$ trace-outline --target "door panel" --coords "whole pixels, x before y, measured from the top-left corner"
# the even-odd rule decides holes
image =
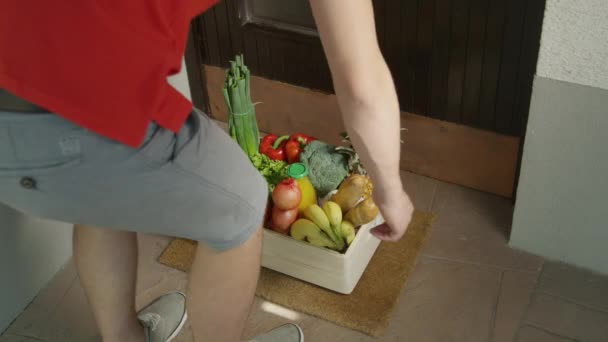
[[[379,41],[394,78],[402,110],[408,112],[514,136],[521,136],[529,107],[532,80],[537,59],[545,0],[373,0]],[[225,0],[198,18],[194,23],[198,28],[202,62],[209,65],[226,67],[236,53],[244,53],[246,62],[255,75],[296,85],[333,93],[329,69],[311,19],[307,0]]]

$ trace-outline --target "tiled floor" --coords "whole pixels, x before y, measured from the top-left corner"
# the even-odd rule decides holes
[[[545,262],[540,258],[511,249],[506,244],[513,208],[508,200],[404,172],[404,180],[417,208],[437,212],[439,219],[403,292],[387,332],[379,341],[446,342],[450,341],[527,342],[608,341],[608,277],[603,277],[559,263]],[[2,336],[0,342],[32,342],[97,341],[95,326],[73,266],[69,263]],[[376,340],[348,329],[256,299],[245,334],[250,337],[288,321],[295,321],[303,327],[309,342]],[[153,236],[140,236],[141,262],[137,303],[141,306],[168,290],[184,290],[187,275],[155,263],[155,259],[170,239]],[[187,327],[176,342],[191,341],[191,331]]]

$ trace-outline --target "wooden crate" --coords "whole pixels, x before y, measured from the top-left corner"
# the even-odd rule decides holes
[[[345,254],[324,248],[314,246],[306,242],[296,240],[268,229],[264,229],[264,242],[262,264],[265,267],[316,285],[344,294],[349,294],[353,291],[381,241],[370,234],[369,230],[383,223],[383,219],[379,214],[376,220],[361,227],[352,243]]]

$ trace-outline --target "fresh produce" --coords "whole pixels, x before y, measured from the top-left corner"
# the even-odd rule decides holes
[[[344,246],[344,241],[340,235],[333,229],[331,224],[327,215],[322,208],[315,204],[305,209],[303,213],[304,218],[305,218],[316,224],[330,239],[334,244],[337,250],[341,250]]]
[[[297,141],[304,145],[316,140],[316,138],[307,135],[302,133],[295,133],[297,134],[292,134],[290,138],[291,141]]]
[[[302,148],[300,142],[291,140],[289,140],[285,145],[285,152],[288,163],[295,163],[300,161],[300,155],[302,151]]]
[[[261,139],[255,112],[255,104],[251,102],[250,83],[250,71],[244,63],[242,55],[238,55],[230,64],[222,90],[228,112],[228,129],[231,136],[238,144],[268,183],[269,195],[274,205],[267,207],[265,220],[273,230],[283,234],[289,235],[298,240],[304,240],[316,246],[342,251],[353,242],[356,232],[355,228],[372,220],[378,215],[378,209],[371,199],[372,184],[366,173],[357,154],[350,143],[348,136],[344,136],[348,146],[336,147],[319,141],[301,132],[287,136],[268,135]],[[339,187],[338,191],[322,207],[318,205],[318,195],[325,198]]]
[[[343,216],[342,211],[338,204],[332,201],[328,201],[323,204],[322,209],[328,219],[331,229],[338,241],[335,242],[339,245],[341,243],[343,244],[344,240],[341,231],[341,224]]]
[[[295,179],[302,193],[300,204],[298,208],[301,214],[307,207],[317,203],[317,195],[315,190],[313,186],[308,177],[308,171],[307,167],[303,164],[299,163],[295,163],[288,166],[288,173],[289,177]]]
[[[338,249],[330,238],[321,231],[320,227],[311,221],[307,219],[299,219],[293,223],[291,227],[291,236],[298,240],[305,240],[314,245],[320,247],[325,247],[330,248],[335,250]]]
[[[379,214],[379,210],[372,198],[368,198],[360,203],[354,208],[348,211],[344,218],[355,226],[359,226],[370,222],[375,219],[378,214]]]
[[[323,211],[327,216],[330,224],[333,230],[337,232],[339,231],[338,228],[342,220],[342,211],[338,204],[332,201],[328,201],[323,204]]]
[[[288,235],[290,231],[290,226],[296,221],[298,214],[297,207],[289,210],[282,210],[275,206],[274,205],[272,212],[272,229],[280,233]]]
[[[340,228],[341,234],[345,239],[348,245],[350,245],[354,239],[355,237],[355,228],[353,224],[350,222],[345,220],[341,222],[341,224]]]
[[[272,193],[272,197],[273,201],[275,207],[281,210],[286,210],[297,209],[301,201],[302,195],[300,188],[297,182],[293,178],[289,178],[284,180],[277,185]]]
[[[289,140],[284,146],[286,156],[289,163],[295,163],[300,161],[300,156],[303,149],[307,144],[317,139],[313,138],[302,133],[298,133],[291,135]]]
[[[258,154],[260,135],[255,113],[255,105],[251,102],[250,85],[250,70],[243,64],[243,55],[236,55],[236,61],[229,62],[231,66],[227,73],[223,88],[223,94],[228,110],[228,129],[231,136],[240,146],[250,158]]]
[[[362,199],[370,198],[373,189],[373,185],[369,177],[365,175],[353,174],[346,179],[340,186],[337,193],[332,196],[330,200],[337,203],[339,205],[343,212],[347,212],[351,209]]]
[[[343,132],[339,134],[341,135],[342,141],[348,146],[340,146],[336,148],[336,151],[345,155],[348,160],[348,164],[349,174],[362,174],[366,176],[367,172],[362,163],[352,144],[350,137],[347,132]],[[401,131],[406,131],[406,128],[401,128]],[[402,145],[404,142],[402,139],[401,141]]]
[[[315,188],[318,194],[322,197],[337,188],[348,174],[347,161],[345,156],[335,151],[335,147],[319,141],[313,141],[306,145],[300,156],[300,161],[308,167],[310,180]]]
[[[284,147],[286,143],[290,136],[278,136],[273,134],[265,135],[260,144],[260,152],[273,160],[287,161],[286,157]]]
[[[251,160],[253,164],[267,181],[270,193],[272,193],[276,185],[288,177],[287,172],[287,165],[284,161],[272,160],[267,156],[262,154],[258,154],[251,157]]]
[[[347,146],[340,146],[336,148],[336,152],[343,154],[347,158],[348,162],[348,166],[349,174],[361,174],[366,176],[367,172],[362,163],[359,156],[354,149],[351,142],[350,138],[346,132],[340,134],[343,142],[347,144]]]

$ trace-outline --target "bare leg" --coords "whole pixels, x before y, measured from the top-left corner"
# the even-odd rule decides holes
[[[135,298],[137,270],[137,233],[108,230],[79,225],[74,226],[74,256],[80,279],[85,291],[104,342],[143,342],[145,338],[143,328],[137,320],[135,305]]]
[[[188,310],[195,339],[198,342],[214,341],[235,342],[240,340],[253,298],[260,270],[262,239],[262,232],[260,228],[251,239],[239,247],[223,252],[215,252],[201,243],[198,248],[191,272],[189,286]]]
[[[249,311],[259,275],[262,239],[262,232],[260,228],[251,239],[242,245],[229,251],[217,252],[200,243],[198,248],[190,276],[189,289],[188,310],[196,342],[217,341],[235,342],[240,340]],[[135,304],[135,289],[137,269],[137,242],[135,233],[115,231],[76,225],[74,232],[74,255],[81,282],[87,295],[104,342],[139,342],[144,341],[143,329],[136,317]]]

